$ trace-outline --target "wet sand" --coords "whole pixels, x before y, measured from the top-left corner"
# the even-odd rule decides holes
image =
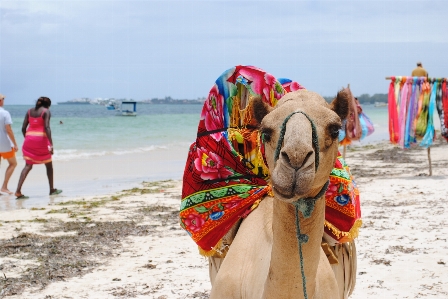
[[[5,194],[0,195],[0,210],[9,210],[25,208],[40,207],[81,196],[100,196],[114,193],[121,190],[139,186],[142,181],[153,181],[171,179],[181,180],[189,147],[178,149],[167,149],[163,148],[145,152],[122,155],[108,155],[89,158],[80,158],[66,161],[55,158],[53,162],[54,174],[54,186],[64,192],[56,197],[50,197],[45,167],[41,165],[34,165],[23,186],[22,193],[30,197],[29,199],[16,201],[14,195],[9,196]],[[18,159],[18,165],[11,178],[8,186],[11,191],[15,191],[20,173],[25,165],[23,160]],[[0,172],[0,177],[3,177],[7,161],[2,161]]]

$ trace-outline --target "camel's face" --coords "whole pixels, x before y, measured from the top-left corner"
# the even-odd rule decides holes
[[[271,176],[271,183],[276,197],[288,202],[295,201],[303,197],[316,195],[328,179],[338,151],[338,134],[341,127],[341,119],[345,118],[348,112],[348,99],[349,93],[343,90],[331,104],[327,104],[323,98],[316,93],[304,90],[286,94],[279,102],[275,108],[270,111],[263,117],[263,112],[255,111],[255,117],[261,121],[261,131],[265,146],[265,154]],[[311,123],[305,115],[297,113],[292,116],[286,124],[286,129],[283,142],[280,146],[278,160],[275,161],[274,157],[280,135],[281,128],[285,120],[293,111],[302,111],[314,122],[318,138],[319,154],[313,145]],[[319,156],[319,165],[317,171],[315,166],[317,153]]]

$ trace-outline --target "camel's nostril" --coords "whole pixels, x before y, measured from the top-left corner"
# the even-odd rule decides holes
[[[291,162],[287,153],[283,151],[281,153],[282,158],[286,161],[284,162],[287,162],[290,166],[291,164]]]
[[[302,165],[299,167],[301,167],[306,164],[310,157],[311,157],[313,153],[311,150],[306,156],[304,160],[303,161]]]
[[[287,153],[286,151],[282,151],[281,154],[281,156],[284,161],[285,162],[293,168],[297,170],[301,169],[305,165],[306,165],[310,158],[313,154],[313,151],[308,152],[304,158],[302,159],[299,157],[301,156],[300,154],[294,155],[294,152],[291,158],[290,157]],[[291,159],[292,157],[292,161]]]

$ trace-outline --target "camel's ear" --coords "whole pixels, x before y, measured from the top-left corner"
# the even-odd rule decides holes
[[[335,99],[331,102],[330,107],[333,111],[337,113],[341,119],[342,120],[346,119],[347,116],[349,111],[349,101],[351,97],[351,95],[350,91],[346,88],[345,88],[338,92],[338,93]]]
[[[261,97],[256,97],[252,99],[253,103],[252,104],[253,114],[259,125],[260,124],[261,124],[262,119],[269,113],[273,110],[273,108],[263,101]]]

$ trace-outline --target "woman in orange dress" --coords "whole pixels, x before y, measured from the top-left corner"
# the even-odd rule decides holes
[[[53,168],[52,164],[53,144],[51,135],[50,122],[51,114],[49,108],[51,105],[51,100],[47,97],[40,97],[37,101],[35,107],[28,110],[25,116],[22,128],[22,132],[25,138],[24,143],[22,147],[22,151],[26,164],[21,173],[18,185],[15,194],[17,198],[15,199],[24,199],[29,198],[21,193],[21,188],[29,172],[32,168],[34,164],[45,164],[50,190],[49,195],[55,195],[61,193],[62,190],[54,188],[53,183]]]

